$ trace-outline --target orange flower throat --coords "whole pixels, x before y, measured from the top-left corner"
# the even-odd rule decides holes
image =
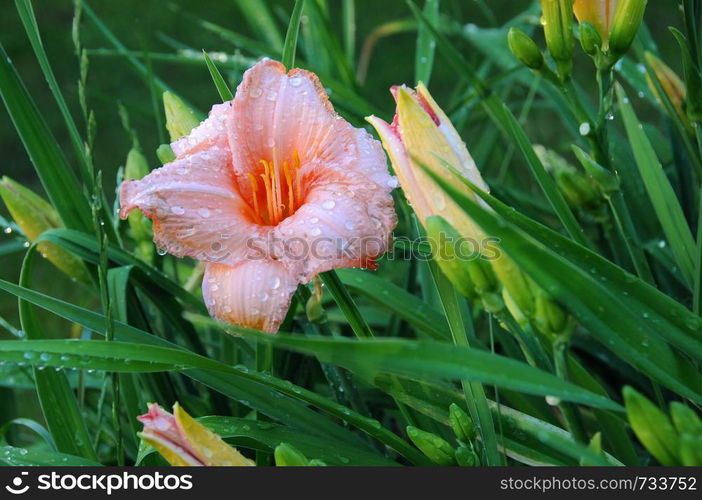
[[[301,183],[299,178],[300,160],[298,152],[294,150],[291,162],[283,161],[282,165],[275,161],[276,155],[274,149],[273,154],[274,159],[269,161],[262,159],[258,162],[262,167],[263,171],[257,176],[252,173],[247,173],[252,192],[252,215],[256,223],[263,225],[276,225],[287,217],[292,215],[302,203]]]

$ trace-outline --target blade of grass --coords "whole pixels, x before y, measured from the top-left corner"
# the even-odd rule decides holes
[[[262,39],[275,51],[280,52],[283,47],[283,40],[281,34],[266,2],[262,0],[236,0],[237,5],[242,12],[248,24],[258,35]]]
[[[655,151],[644,131],[622,87],[617,84],[616,91],[624,123],[635,159],[648,194],[653,204],[656,215],[670,244],[676,260],[687,282],[691,285],[695,282],[694,275],[696,248],[694,239],[674,191],[658,159]]]
[[[415,68],[415,83],[423,82],[425,85],[429,86],[434,60],[436,42],[434,41],[431,33],[426,26],[426,24],[420,24],[418,31],[416,43]],[[439,17],[439,0],[425,0],[424,10],[424,14],[428,22],[435,26],[438,23]]]
[[[288,70],[294,67],[295,55],[303,8],[306,0],[295,0],[295,4],[291,15],[290,20],[286,34],[282,54],[282,63]]]
[[[98,460],[95,451],[92,447],[86,425],[64,371],[44,370],[34,367],[33,371],[36,391],[44,417],[56,447],[59,452],[76,455],[92,461]],[[16,344],[20,351],[26,342],[36,342],[45,337],[44,330],[41,326],[36,315],[34,308],[30,303],[19,298],[18,303],[21,324],[27,340],[23,341],[8,341]],[[20,278],[20,285],[24,287],[30,286],[34,257],[36,253],[36,245],[32,245],[27,252],[22,266]]]
[[[216,88],[223,103],[233,99],[233,95],[226,82],[216,66],[207,53],[203,49],[203,54],[206,64]]]
[[[89,215],[90,211],[87,200],[57,141],[48,127],[42,115],[26,89],[4,48],[0,44],[0,93],[13,123],[33,164],[46,193],[66,227],[82,230],[90,230],[92,226]]]

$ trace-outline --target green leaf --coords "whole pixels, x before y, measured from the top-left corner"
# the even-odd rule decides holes
[[[66,227],[83,230],[91,230],[90,209],[86,198],[57,141],[48,127],[42,115],[26,89],[3,46],[0,44],[0,93],[13,123],[35,168],[43,187]]]
[[[280,52],[283,47],[283,39],[269,8],[265,1],[261,0],[236,0],[237,5],[242,12],[249,26],[275,51]]]
[[[599,396],[533,367],[506,357],[461,346],[439,343],[390,339],[354,340],[343,338],[304,338],[287,335],[266,336],[252,330],[230,327],[233,331],[252,336],[261,341],[270,343],[277,347],[317,356],[321,361],[345,367],[361,374],[390,373],[422,380],[464,379],[477,381],[531,394],[557,397],[567,401],[577,402],[600,408],[621,410],[621,406],[605,397]]]
[[[82,466],[93,467],[103,465],[96,461],[73,455],[48,451],[41,451],[15,447],[11,446],[2,446],[0,449],[0,461],[10,466],[28,467],[33,466],[60,467],[67,466]]]
[[[436,310],[420,299],[394,284],[370,273],[351,269],[338,269],[336,273],[346,288],[350,289],[387,309],[409,323],[417,330],[437,340],[448,340],[450,336],[448,326],[445,317]]]
[[[295,0],[295,4],[290,19],[286,35],[282,53],[282,64],[289,70],[294,67],[295,59],[295,55],[303,8],[306,0]]]
[[[334,299],[346,318],[349,324],[358,338],[373,338],[373,332],[368,324],[361,314],[352,298],[339,278],[334,270],[321,274],[321,279],[330,291]]]
[[[233,99],[233,95],[226,82],[219,71],[216,66],[207,53],[208,52],[203,51],[203,55],[208,69],[222,101],[223,103]]]
[[[289,443],[299,450],[311,459],[320,459],[331,465],[397,466],[398,464],[387,459],[366,449],[348,444],[341,445],[337,448],[330,446],[329,441],[291,428],[271,423],[230,417],[208,416],[197,420],[225,439],[234,438],[233,442],[237,445],[262,448],[266,451],[272,451],[280,443]]]
[[[694,274],[696,254],[696,245],[685,216],[675,193],[665,173],[653,147],[643,129],[622,87],[618,85],[616,89],[623,118],[633,153],[642,178],[658,219],[669,242],[676,260],[688,284],[695,283]]]
[[[697,370],[685,359],[670,348],[655,329],[654,318],[649,310],[644,309],[639,314],[632,310],[628,290],[625,294],[602,284],[609,281],[609,275],[598,277],[598,270],[603,268],[609,271],[614,280],[631,284],[637,283],[646,290],[647,285],[615,266],[616,272],[604,265],[592,268],[592,264],[604,259],[566,239],[552,248],[507,222],[510,218],[483,208],[449,183],[434,175],[426,170],[446,192],[487,234],[501,239],[500,247],[552,297],[566,306],[571,312],[589,331],[596,338],[626,361],[673,390],[696,401],[702,401],[702,378]],[[589,265],[583,267],[563,257],[567,250],[580,254],[580,258]],[[475,192],[494,205],[498,205],[489,196],[472,186]],[[457,182],[470,183],[454,170]],[[689,337],[685,343],[692,346],[700,344]]]
[[[423,82],[427,87],[429,84],[434,62],[435,48],[436,43],[433,38],[425,23],[419,26],[416,44],[415,67],[415,83]],[[439,22],[439,0],[425,0],[424,10],[424,14],[428,22],[435,26]]]
[[[35,367],[33,371],[36,391],[44,417],[58,451],[64,453],[80,456],[90,460],[97,459],[83,418],[76,399],[72,391],[64,371],[44,370]],[[45,333],[38,320],[34,308],[30,303],[19,298],[18,305],[22,328],[28,340],[24,341],[5,341],[13,343],[20,349],[28,342],[43,342],[39,340],[30,340],[45,338]],[[22,268],[20,278],[20,284],[26,287],[30,285],[33,260],[36,253],[36,245],[32,245],[27,253]]]

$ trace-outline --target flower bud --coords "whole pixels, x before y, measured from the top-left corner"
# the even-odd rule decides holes
[[[582,21],[579,26],[581,47],[585,53],[591,56],[596,56],[601,52],[603,41],[602,37],[595,26],[591,23],[587,21]]]
[[[675,466],[679,465],[678,455],[679,445],[678,435],[668,417],[652,402],[632,388],[628,386],[623,389],[625,406],[628,419],[635,434],[648,451],[664,466]]]
[[[191,130],[198,126],[200,123],[195,114],[178,96],[167,91],[163,93],[163,101],[166,118],[166,126],[170,135],[171,141],[175,141],[189,134]]]
[[[449,416],[450,424],[457,439],[464,444],[470,443],[476,436],[476,430],[474,422],[468,414],[460,407],[456,404],[452,403],[449,408]]]
[[[455,458],[459,466],[466,467],[475,467],[481,465],[478,457],[474,450],[470,447],[461,446],[456,450],[455,454]]]
[[[702,466],[702,437],[686,434],[680,437],[680,456],[682,465],[686,467],[697,467]]]
[[[542,22],[546,41],[549,52],[557,65],[559,75],[563,81],[568,78],[572,70],[572,61],[574,45],[574,37],[572,24],[573,14],[573,0],[541,0],[542,10]]]
[[[166,144],[163,144],[158,147],[156,154],[163,166],[164,165],[173,161],[176,159],[175,153],[173,151],[170,145]]]
[[[536,297],[535,304],[535,322],[539,331],[549,335],[565,333],[570,324],[569,317],[562,308],[540,289],[534,293]]]
[[[408,425],[406,430],[409,438],[430,460],[439,465],[446,466],[455,465],[454,450],[448,442],[436,435]]]
[[[687,90],[685,84],[673,70],[651,52],[646,52],[645,57],[648,64],[653,71],[663,91],[687,129],[692,133],[693,130],[685,109],[685,102],[687,95]],[[659,103],[663,106],[663,99],[648,73],[646,77],[649,87]]]
[[[670,411],[673,423],[677,431],[681,434],[690,434],[702,438],[702,421],[695,412],[695,411],[679,402],[673,402],[670,406]]]
[[[620,56],[627,52],[635,38],[643,19],[648,0],[619,0],[617,5],[612,24],[612,29],[609,41],[609,52],[616,56]]]
[[[153,254],[154,246],[152,240],[153,240],[152,221],[139,212],[135,211],[129,214],[127,220],[131,233],[133,239],[136,244],[136,253],[139,258],[150,263],[153,261]],[[124,173],[124,181],[139,180],[149,173],[150,169],[146,159],[139,149],[133,148],[128,152]]]
[[[516,27],[512,27],[509,32],[508,37],[509,48],[514,56],[527,67],[534,70],[541,70],[545,65],[544,57],[540,49],[534,41],[525,33]]]
[[[59,228],[63,226],[58,215],[53,207],[41,197],[27,188],[7,177],[3,177],[0,181],[0,195],[13,219],[30,242],[34,242],[43,232],[50,229]],[[39,252],[59,269],[73,279],[85,283],[90,281],[89,275],[82,261],[76,256],[51,242],[43,241],[38,244]]]
[[[274,455],[276,466],[308,466],[310,462],[302,453],[291,445],[286,443],[282,443],[276,447],[274,451]]]

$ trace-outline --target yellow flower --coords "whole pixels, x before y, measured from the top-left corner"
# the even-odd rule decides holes
[[[191,417],[179,404],[175,403],[172,414],[166,411],[157,404],[150,404],[148,413],[137,418],[144,424],[144,429],[140,436],[155,449],[173,466],[254,466],[254,462],[244,456],[237,450],[229,445],[219,436],[211,431]]]

